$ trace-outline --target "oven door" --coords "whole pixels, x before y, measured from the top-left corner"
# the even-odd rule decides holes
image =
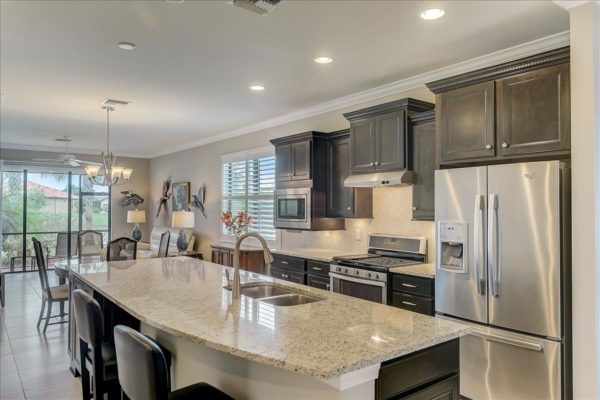
[[[330,291],[379,303],[387,304],[387,286],[386,282],[376,281],[348,276],[330,272]]]
[[[276,228],[305,229],[311,229],[311,188],[298,188],[296,189],[280,189],[275,191],[275,219],[274,224]]]

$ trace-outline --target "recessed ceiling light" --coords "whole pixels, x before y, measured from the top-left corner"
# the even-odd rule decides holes
[[[436,8],[432,8],[434,9],[429,9],[422,12],[420,15],[421,18],[427,20],[434,20],[440,18],[445,15],[445,11],[442,9]]]
[[[328,64],[334,61],[333,60],[331,57],[318,57],[314,59],[315,62],[321,64]]]
[[[134,50],[136,47],[137,46],[133,43],[127,42],[120,42],[116,45],[121,49],[124,50]]]
[[[253,86],[249,86],[249,89],[253,91],[264,91],[265,89],[265,87],[260,85],[251,85]]]

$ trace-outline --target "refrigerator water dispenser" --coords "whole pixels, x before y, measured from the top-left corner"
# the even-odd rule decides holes
[[[457,222],[439,221],[438,247],[439,251],[438,258],[438,264],[440,269],[450,272],[459,273],[468,273],[468,255],[467,251],[468,235],[468,223],[464,222]]]

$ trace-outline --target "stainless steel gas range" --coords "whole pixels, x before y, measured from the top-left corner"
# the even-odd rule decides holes
[[[369,234],[369,246],[367,254],[359,255],[334,257],[330,267],[330,291],[381,303],[388,304],[390,286],[389,269],[393,268],[422,263],[426,260],[427,240],[423,237],[411,237],[377,234]]]

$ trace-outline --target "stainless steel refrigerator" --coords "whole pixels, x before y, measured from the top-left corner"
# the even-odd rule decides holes
[[[436,253],[435,307],[438,315],[472,324],[474,333],[460,340],[461,395],[473,399],[557,399],[570,397],[570,174],[567,164],[557,161],[547,161],[440,170],[435,175]]]

